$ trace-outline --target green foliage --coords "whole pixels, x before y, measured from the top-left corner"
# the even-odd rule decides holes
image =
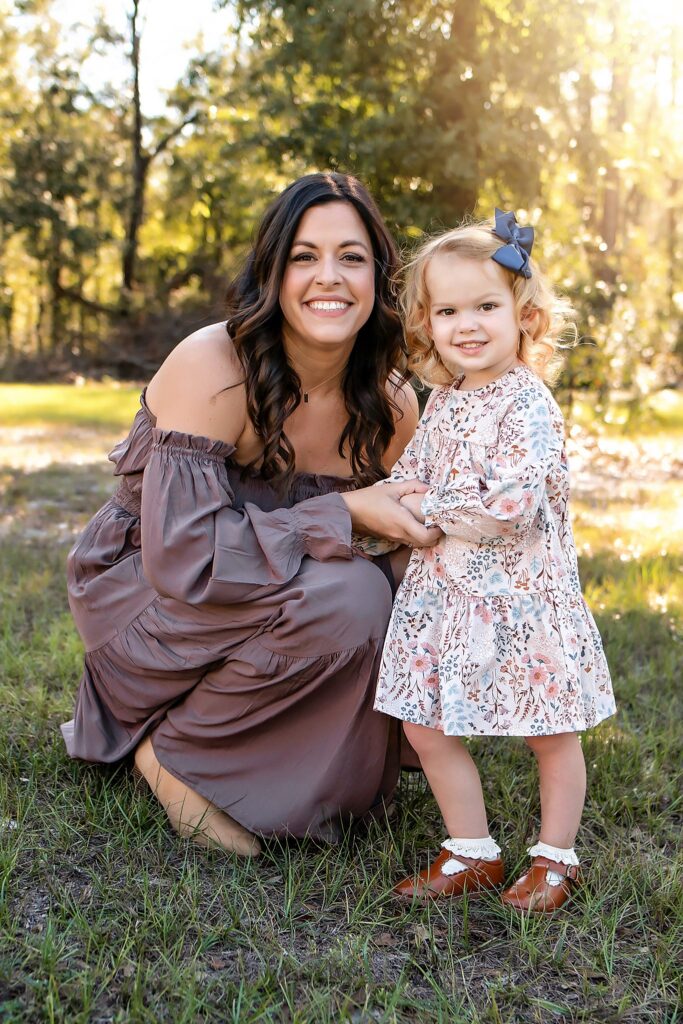
[[[133,202],[132,95],[104,84],[95,95],[84,88],[78,72],[83,60],[127,49],[101,16],[93,16],[88,39],[75,48],[66,29],[54,21],[52,0],[37,0],[2,18],[0,93],[4,98],[0,144],[0,360],[6,376],[35,356],[54,369],[104,367],[142,375],[201,313],[217,310],[226,276],[236,269],[265,203],[289,180],[312,169],[336,168],[355,172],[369,184],[398,239],[409,247],[425,232],[452,225],[464,215],[490,217],[494,205],[515,208],[538,229],[538,258],[576,307],[581,345],[568,354],[564,386],[572,391],[625,389],[635,400],[679,377],[683,352],[680,207],[683,166],[679,53],[683,31],[676,9],[650,17],[604,0],[567,4],[557,0],[401,0],[392,3],[349,0],[328,3],[222,0],[235,13],[233,33],[191,58],[160,116],[142,116],[147,175],[133,289],[122,291],[121,260]]]

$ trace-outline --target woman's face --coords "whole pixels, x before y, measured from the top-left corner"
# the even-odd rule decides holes
[[[285,322],[284,331],[287,340],[326,348],[351,343],[371,314],[375,299],[375,266],[371,240],[362,220],[352,205],[341,200],[309,208],[300,220],[289,255],[280,291],[280,303]]]

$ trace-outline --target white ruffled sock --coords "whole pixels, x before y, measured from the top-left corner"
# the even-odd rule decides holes
[[[464,838],[450,837],[441,844],[443,848],[453,854],[475,859],[490,860],[496,860],[502,851],[490,835],[482,838]],[[443,874],[450,875],[468,869],[469,865],[465,864],[454,855],[440,868]]]
[[[542,842],[538,842],[527,851],[532,858],[539,856],[571,866],[579,866],[579,861],[575,852],[574,848],[567,849],[557,848],[549,845]],[[549,884],[553,886],[560,885],[564,880],[565,876],[549,868],[546,873],[546,878]]]

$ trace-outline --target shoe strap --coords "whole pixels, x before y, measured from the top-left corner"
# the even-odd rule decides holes
[[[575,881],[579,878],[580,872],[578,865],[568,865],[562,862],[552,860],[543,856],[536,856],[533,861],[533,866],[538,866],[558,873],[571,880]]]

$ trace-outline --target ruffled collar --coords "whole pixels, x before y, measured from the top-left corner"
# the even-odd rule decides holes
[[[465,378],[465,374],[462,374],[455,378],[453,382],[450,386],[450,390],[463,396],[485,396],[494,392],[502,388],[508,388],[516,379],[521,378],[523,379],[533,372],[525,364],[518,364],[488,383],[477,388],[461,390],[460,387]]]

